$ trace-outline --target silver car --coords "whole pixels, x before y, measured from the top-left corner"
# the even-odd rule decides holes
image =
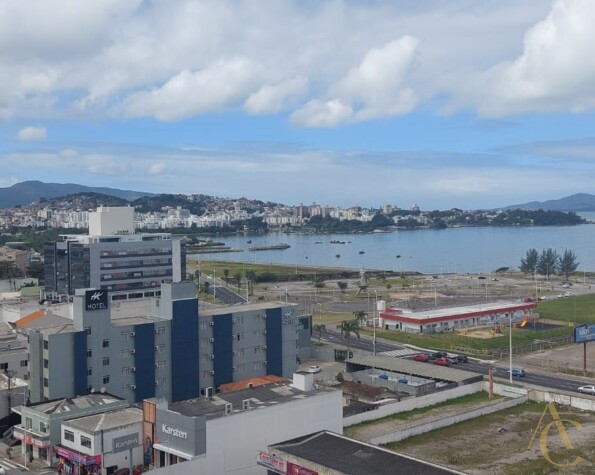
[[[588,386],[582,386],[578,388],[578,390],[580,393],[584,393],[588,394],[595,395],[595,386],[591,385],[586,385]]]

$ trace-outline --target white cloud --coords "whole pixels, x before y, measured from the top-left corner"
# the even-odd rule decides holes
[[[367,52],[359,66],[350,70],[345,77],[330,87],[328,94],[331,98],[321,103],[318,99],[311,101],[293,114],[292,119],[298,124],[310,126],[333,126],[343,123],[360,121],[406,114],[412,111],[417,103],[417,96],[411,88],[403,86],[404,79],[412,64],[420,41],[408,35],[385,44],[382,48],[374,48]]]
[[[473,78],[477,82],[473,88],[476,92],[475,100],[480,114],[488,116],[498,116],[537,111],[560,111],[581,112],[595,107],[595,56],[592,49],[595,44],[595,6],[592,0],[556,0],[546,18],[529,29],[524,37],[522,54],[513,61],[500,63],[483,74]]]
[[[164,163],[159,162],[161,163],[155,163],[150,166],[146,172],[150,175],[161,175],[167,169],[167,165]]]
[[[207,112],[217,110],[241,98],[254,88],[259,67],[251,61],[240,58],[229,60],[220,60],[199,71],[183,71],[170,78],[163,86],[149,91],[135,93],[124,102],[124,113],[131,116],[153,116],[162,120],[176,120]]]
[[[29,126],[24,128],[23,128],[18,132],[17,136],[19,140],[27,142],[42,141],[46,140],[47,134],[47,130],[43,127]]]
[[[0,7],[0,118],[23,117],[27,118],[120,115],[174,120],[231,108],[257,114],[301,111],[293,118],[308,124],[307,110],[314,110],[314,124],[332,125],[403,114],[439,95],[456,96],[458,102],[476,107],[489,84],[464,84],[467,78],[518,55],[523,33],[547,14],[548,3],[531,0],[470,0],[399,2],[298,1],[268,2],[265,9],[257,2],[238,2],[231,0],[109,0],[98,2],[23,0],[3,0]],[[562,36],[574,35],[580,43],[584,18],[577,32],[561,29],[556,41],[564,42]],[[586,1],[577,0],[572,9],[577,11]],[[531,75],[518,73],[524,80]],[[345,114],[350,106],[351,116]]]
[[[300,97],[306,92],[308,84],[307,78],[303,77],[294,77],[275,84],[265,84],[256,92],[250,95],[243,106],[249,113],[258,115],[263,114],[276,113],[282,110],[286,107],[287,103]]]

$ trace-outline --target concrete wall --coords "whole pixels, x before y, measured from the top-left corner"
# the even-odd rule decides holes
[[[402,401],[379,407],[378,409],[347,417],[343,419],[343,426],[346,427],[366,421],[377,419],[402,412],[409,411],[418,408],[430,406],[447,400],[478,392],[483,390],[483,381],[474,383],[454,388],[423,396],[409,398]]]
[[[583,410],[591,411],[595,412],[595,398],[584,394],[577,394],[577,395],[557,393],[553,391],[533,389],[531,389],[528,395],[529,399],[537,402],[552,403],[564,405]]]
[[[435,392],[436,388],[436,382],[434,381],[409,375],[374,369],[368,369],[352,373],[353,381],[359,381],[370,386],[385,388],[395,392],[405,393],[412,396],[416,396]],[[378,375],[387,375],[389,379],[381,379]],[[406,379],[409,383],[400,383],[398,379]]]
[[[511,385],[494,382],[493,387],[494,393],[501,396],[514,398],[527,395],[528,391],[526,387],[512,386]],[[489,381],[484,381],[484,391],[489,392]]]
[[[460,422],[489,414],[521,404],[528,400],[527,396],[522,396],[516,398],[492,403],[473,410],[463,412],[424,423],[408,427],[386,435],[374,438],[369,441],[371,444],[378,445],[401,441],[410,437],[428,432]]]

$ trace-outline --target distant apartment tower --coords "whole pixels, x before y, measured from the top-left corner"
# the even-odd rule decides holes
[[[111,291],[112,298],[118,298],[116,294],[132,294],[136,297],[149,296],[153,292],[144,292],[148,289],[158,289],[162,282],[179,282],[185,278],[185,248],[182,242],[174,239],[167,233],[134,234],[134,207],[99,207],[96,212],[89,213],[89,235],[61,235],[62,241],[44,243],[45,281],[45,291],[48,296],[73,295],[77,289],[93,288]]]

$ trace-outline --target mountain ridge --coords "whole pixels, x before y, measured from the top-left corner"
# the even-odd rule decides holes
[[[17,183],[9,187],[0,188],[0,208],[8,208],[18,206],[22,206],[37,202],[42,198],[50,199],[70,195],[77,193],[97,193],[105,195],[112,196],[130,201],[145,197],[155,196],[155,193],[144,192],[105,187],[92,187],[70,183],[45,183],[38,180],[31,180]]]
[[[578,193],[561,198],[543,201],[544,202],[534,201],[525,203],[506,206],[498,209],[506,210],[517,209],[541,209],[551,211],[595,211],[595,195],[587,193]]]

